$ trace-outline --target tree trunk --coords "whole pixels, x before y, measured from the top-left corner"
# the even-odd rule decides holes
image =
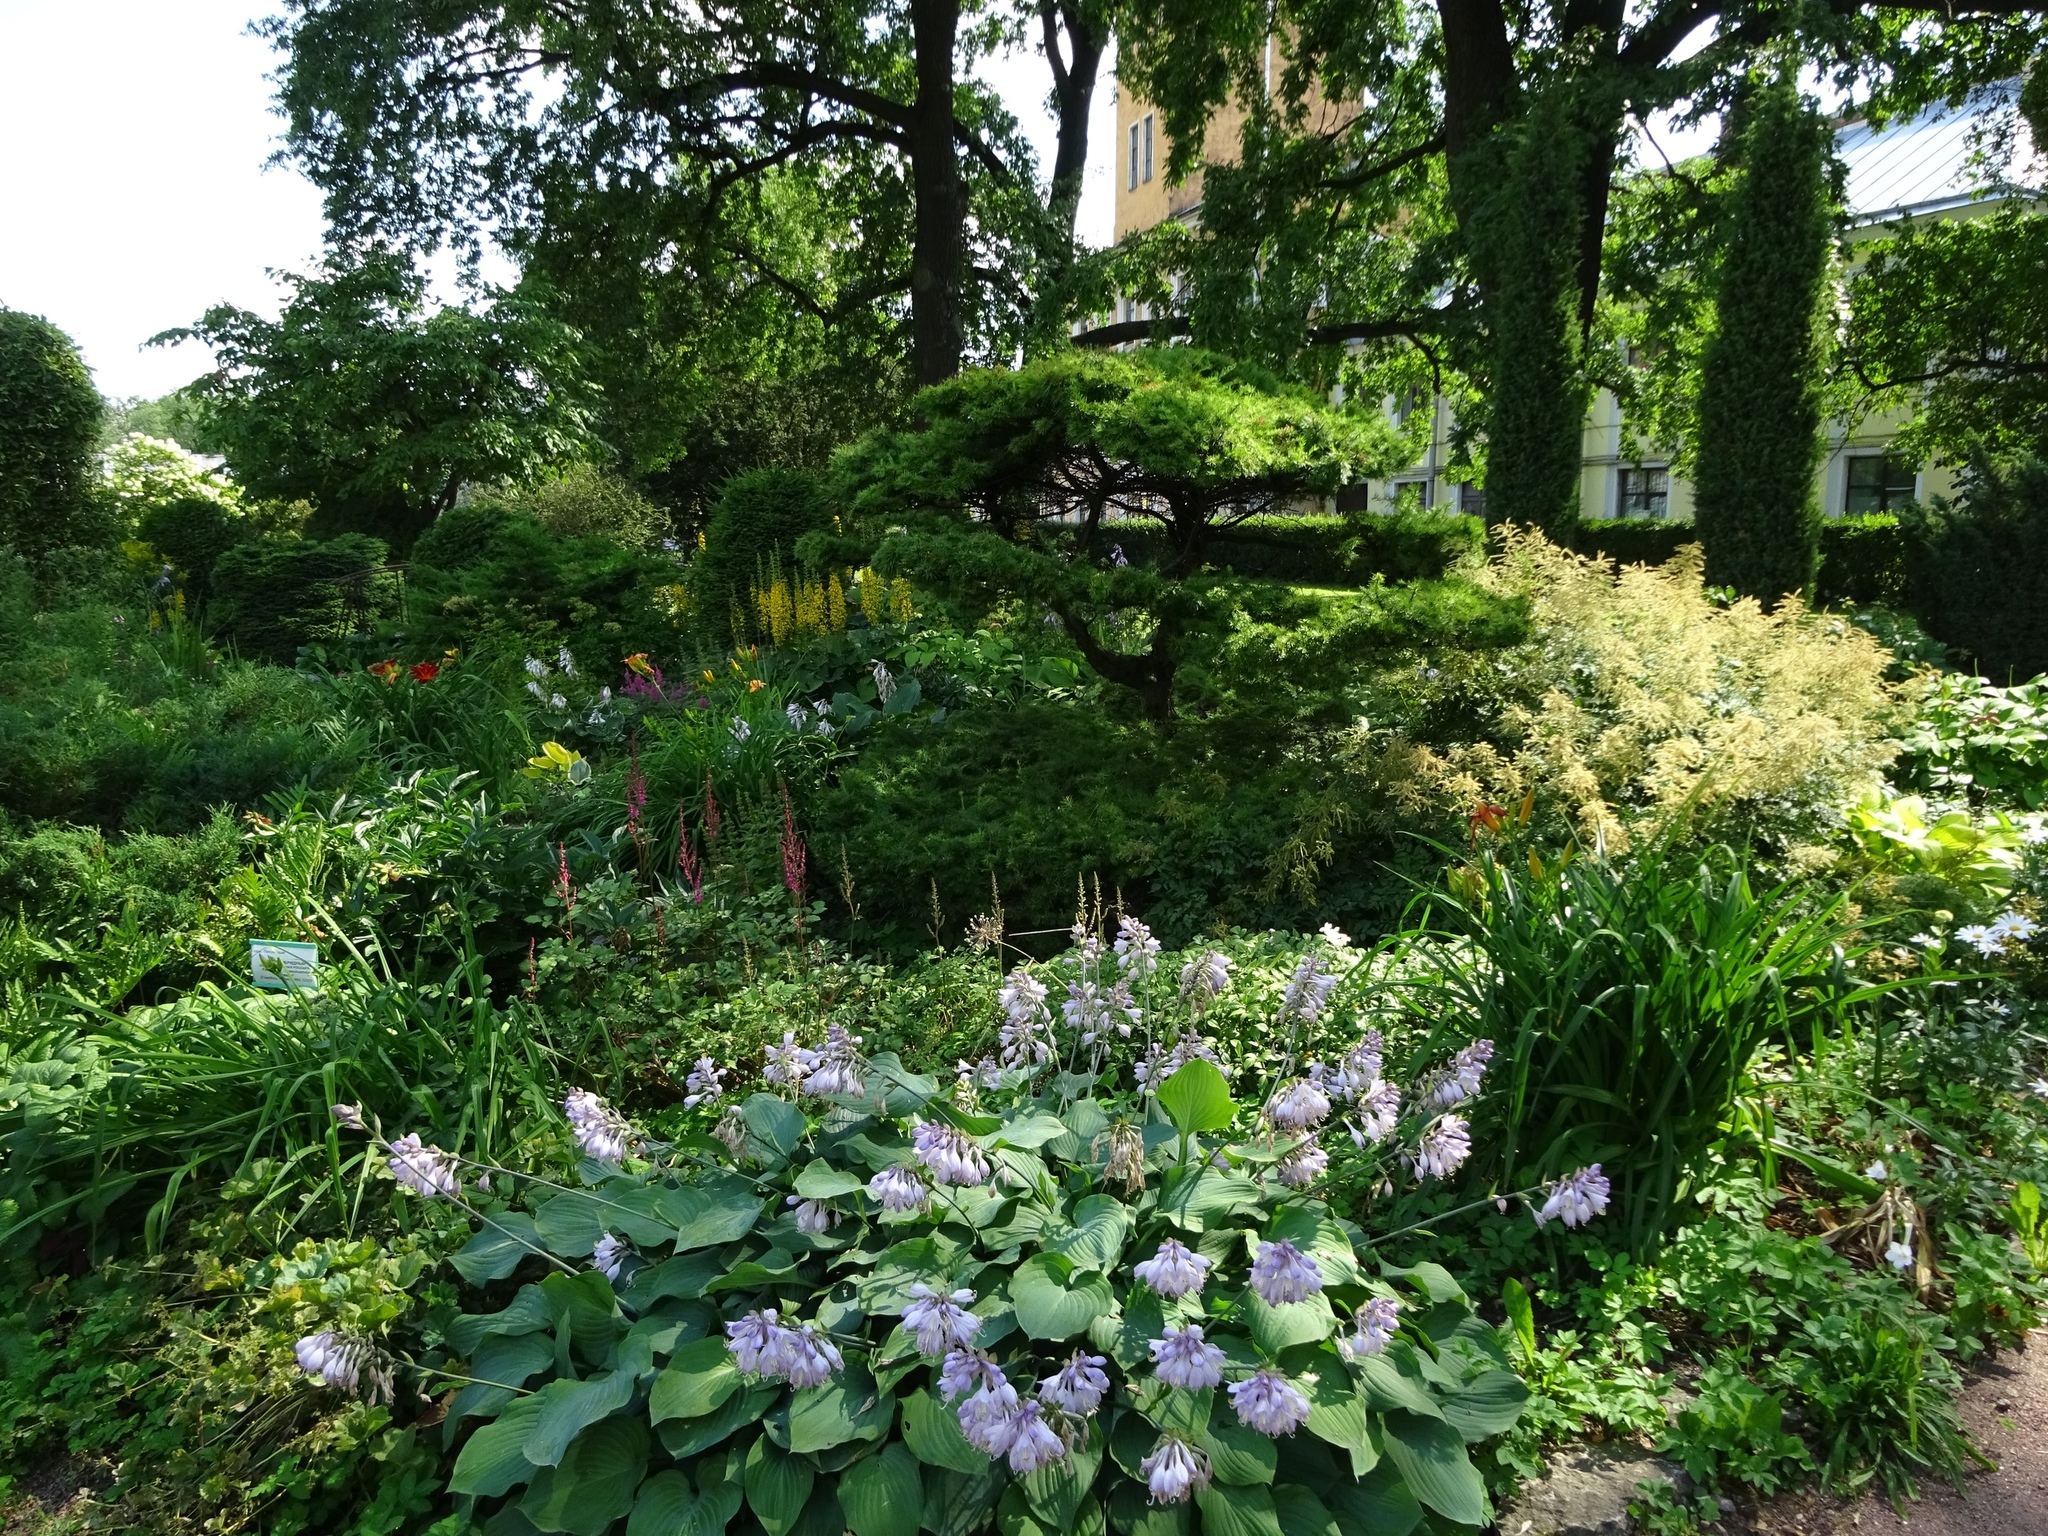
[[[964,193],[954,135],[955,50],[961,0],[911,0],[918,86],[909,138],[915,203],[911,301],[915,377],[919,387],[941,382],[959,372],[962,351],[961,280],[964,237]]]
[[[1073,0],[1055,7],[1054,0],[1039,0],[1046,52],[1053,75],[1058,135],[1048,197],[1048,210],[1056,235],[1064,238],[1070,250],[1084,182],[1089,136],[1089,120],[1093,91],[1110,30],[1099,5],[1086,0]],[[1062,59],[1057,36],[1062,27],[1068,39],[1068,57]]]

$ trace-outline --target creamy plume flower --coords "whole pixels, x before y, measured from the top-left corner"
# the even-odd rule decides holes
[[[1309,1398],[1296,1384],[1276,1371],[1264,1368],[1243,1382],[1233,1384],[1227,1391],[1239,1421],[1260,1433],[1273,1437],[1291,1434],[1308,1419],[1311,1409]]]
[[[630,1243],[627,1239],[608,1232],[602,1235],[596,1244],[592,1256],[592,1268],[602,1274],[610,1281],[617,1281],[625,1260],[633,1251]]]
[[[387,1165],[399,1184],[424,1198],[455,1197],[459,1192],[459,1166],[455,1158],[435,1146],[422,1144],[420,1137],[415,1133],[391,1143],[389,1149],[392,1154]]]
[[[870,1180],[867,1191],[882,1205],[884,1211],[894,1214],[925,1210],[929,1205],[931,1194],[930,1189],[914,1169],[899,1166],[883,1170]]]
[[[1041,1381],[1038,1390],[1039,1397],[1065,1412],[1084,1417],[1095,1413],[1109,1388],[1109,1379],[1102,1368],[1106,1362],[1105,1357],[1088,1354],[1077,1349],[1068,1362],[1059,1372]]]
[[[954,1350],[969,1348],[978,1332],[983,1320],[970,1311],[977,1297],[971,1289],[958,1289],[948,1293],[937,1292],[922,1283],[915,1283],[909,1289],[910,1302],[903,1312],[903,1325],[914,1332],[919,1352],[928,1356],[940,1356]]]
[[[1183,1327],[1168,1325],[1163,1338],[1150,1341],[1149,1348],[1158,1378],[1169,1386],[1199,1391],[1221,1383],[1225,1357],[1221,1349],[1205,1341],[1203,1329],[1199,1324],[1190,1323]]]
[[[1416,1169],[1423,1177],[1446,1178],[1466,1161],[1471,1149],[1469,1127],[1466,1121],[1455,1115],[1445,1114],[1430,1125],[1419,1140],[1413,1161]]]
[[[1356,1333],[1338,1340],[1340,1351],[1349,1358],[1381,1354],[1397,1331],[1401,1304],[1392,1298],[1371,1298],[1358,1309],[1355,1317]]]
[[[579,1146],[585,1156],[602,1162],[619,1162],[625,1157],[631,1137],[631,1126],[594,1093],[583,1089],[571,1090],[564,1100],[564,1112]]]
[[[1140,1476],[1146,1480],[1152,1501],[1159,1504],[1181,1503],[1209,1486],[1212,1474],[1207,1457],[1176,1436],[1169,1435],[1162,1438],[1154,1451],[1140,1463]]]
[[[1320,936],[1334,949],[1342,950],[1350,945],[1350,936],[1332,923],[1325,923],[1320,930]]]
[[[974,1186],[986,1183],[990,1175],[989,1164],[981,1149],[959,1129],[933,1121],[918,1123],[913,1132],[913,1149],[917,1158],[929,1171],[935,1183],[945,1185]]]
[[[719,1068],[709,1055],[698,1057],[685,1082],[686,1094],[683,1102],[686,1109],[712,1103],[723,1095],[723,1079],[731,1075],[730,1070]]]
[[[1134,1276],[1163,1298],[1173,1299],[1202,1290],[1212,1260],[1192,1251],[1177,1239],[1170,1238],[1161,1244],[1152,1258],[1134,1265]]]
[[[1322,1291],[1324,1282],[1318,1265],[1313,1258],[1300,1252],[1290,1241],[1260,1243],[1251,1270],[1251,1286],[1270,1307],[1299,1302]]]

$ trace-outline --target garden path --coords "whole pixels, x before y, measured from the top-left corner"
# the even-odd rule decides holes
[[[1999,1465],[1996,1470],[1975,1470],[1961,1492],[1945,1483],[1922,1484],[1920,1501],[1908,1504],[1903,1522],[1879,1493],[1848,1502],[1807,1495],[1790,1495],[1766,1502],[1748,1519],[1727,1522],[1762,1536],[1882,1536],[1901,1531],[1912,1536],[2048,1536],[2048,1331],[2035,1334],[2030,1349],[2002,1354],[1973,1376],[1960,1402],[1964,1420],[1977,1444]]]

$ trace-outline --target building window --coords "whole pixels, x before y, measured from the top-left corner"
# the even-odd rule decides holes
[[[1396,511],[1428,509],[1432,504],[1432,482],[1428,479],[1404,479],[1393,482],[1389,487],[1388,498],[1390,510]]]
[[[1917,472],[1915,467],[1888,454],[1854,454],[1846,459],[1844,513],[1851,516],[1892,511],[1916,498]]]
[[[1154,169],[1154,115],[1147,113],[1143,120],[1143,181],[1148,183],[1153,179]]]
[[[1139,184],[1140,160],[1140,123],[1134,122],[1129,126],[1128,171],[1127,190],[1135,190]]]
[[[1484,518],[1486,507],[1486,494],[1482,486],[1468,482],[1458,485],[1458,510],[1464,513]]]
[[[1669,515],[1669,478],[1667,469],[1660,467],[1623,467],[1618,470],[1617,516],[1661,519]]]

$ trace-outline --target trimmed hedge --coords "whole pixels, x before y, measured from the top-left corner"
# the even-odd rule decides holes
[[[1842,603],[1903,605],[1908,589],[1905,539],[1895,516],[1876,514],[1862,517],[1830,519],[1821,524],[1820,565],[1815,587],[1816,602],[1824,606]],[[1691,522],[1654,519],[1586,519],[1581,519],[1574,547],[1582,554],[1599,555],[1623,564],[1663,564],[1687,544],[1700,541],[1697,529]]]
[[[1480,519],[1466,514],[1407,511],[1389,514],[1271,515],[1253,519],[1213,535],[1206,563],[1239,575],[1311,584],[1362,585],[1378,574],[1392,581],[1439,579],[1464,562],[1483,557],[1486,533]],[[1162,530],[1145,523],[1107,524],[1100,535],[1105,546],[1119,546],[1134,563],[1157,563],[1166,553]]]

